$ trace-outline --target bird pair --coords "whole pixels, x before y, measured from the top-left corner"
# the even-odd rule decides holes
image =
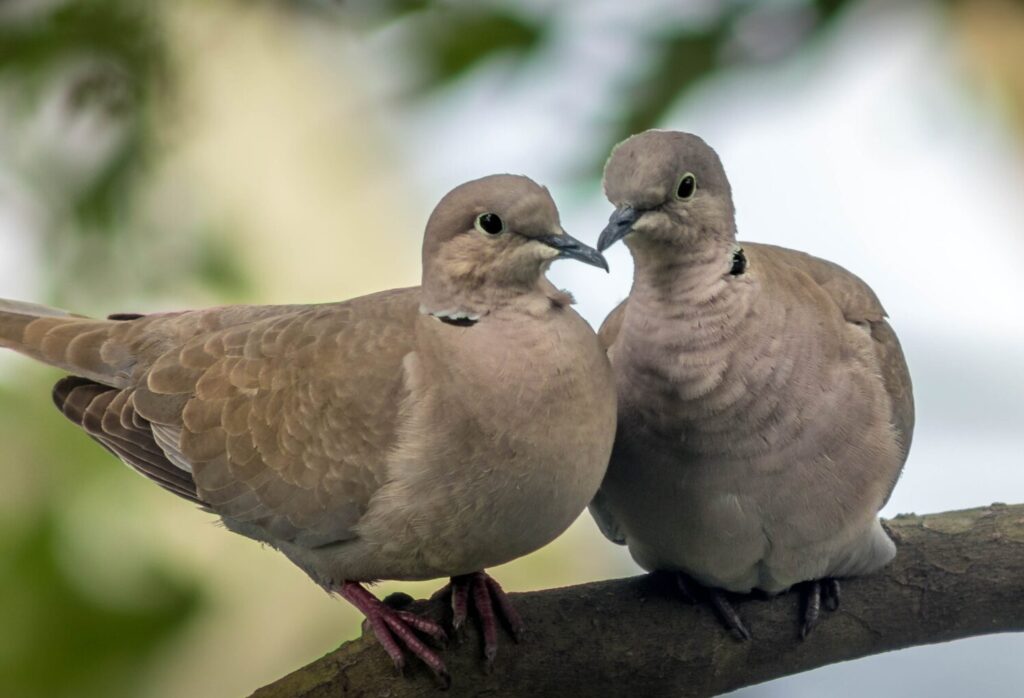
[[[502,619],[517,637],[523,626],[500,586],[482,570],[534,551],[560,535],[587,505],[607,538],[627,545],[639,565],[706,586],[714,606],[739,637],[749,635],[721,592],[778,592],[805,581],[820,599],[822,581],[869,572],[887,563],[896,551],[876,518],[905,460],[914,418],[910,384],[899,345],[874,294],[862,281],[834,264],[777,247],[737,243],[730,186],[714,150],[690,134],[649,130],[615,147],[605,171],[605,190],[616,209],[598,244],[601,250],[623,239],[636,260],[633,290],[595,334],[543,274],[554,259],[571,258],[608,269],[602,254],[565,234],[549,192],[523,176],[497,175],[463,184],[442,198],[425,227],[422,286],[388,291],[340,303],[306,306],[238,306],[95,320],[27,303],[0,301],[0,344],[71,373],[54,387],[54,400],[64,414],[120,459],[162,487],[221,517],[228,529],[278,548],[322,587],[356,605],[398,668],[412,652],[447,684],[445,664],[430,642],[443,642],[447,633],[437,621],[380,602],[361,584],[381,579],[452,578],[445,590],[456,630],[474,609],[482,624],[486,660],[493,661]],[[805,632],[818,613],[812,602],[805,617]]]

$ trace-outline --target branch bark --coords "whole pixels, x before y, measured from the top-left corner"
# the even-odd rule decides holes
[[[894,563],[877,575],[844,581],[841,608],[824,616],[807,641],[798,640],[798,594],[739,600],[737,607],[754,636],[753,642],[736,643],[719,625],[707,607],[686,605],[662,578],[648,575],[512,596],[528,625],[528,636],[522,645],[502,644],[493,674],[483,673],[479,634],[473,628],[444,654],[454,680],[448,696],[663,696],[708,696],[846,660],[903,648],[992,633],[1024,630],[1024,505],[994,504],[990,507],[922,516],[902,514],[886,523],[900,551]],[[438,688],[426,670],[416,665],[398,678],[388,658],[371,636],[363,636],[255,693],[253,698],[312,698],[322,696],[389,696],[395,698],[438,695]],[[429,602],[416,602],[439,618],[444,610]]]

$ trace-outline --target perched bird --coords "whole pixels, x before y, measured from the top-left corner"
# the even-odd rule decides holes
[[[826,609],[838,606],[838,578],[875,572],[895,556],[895,547],[877,517],[897,481],[910,447],[914,416],[910,378],[900,345],[875,294],[863,281],[837,265],[797,251],[761,244],[737,243],[731,188],[717,154],[696,135],[650,130],[628,139],[614,148],[603,174],[606,195],[616,208],[598,243],[602,251],[622,238],[632,254],[636,268],[630,296],[607,317],[598,334],[611,359],[618,392],[618,429],[609,471],[590,509],[607,538],[626,546],[645,570],[674,572],[684,591],[694,592],[691,581],[703,586],[719,616],[741,640],[750,637],[722,590],[739,593],[761,590],[774,595],[806,581],[801,636],[805,637],[817,621],[823,593]]]
[[[481,619],[488,665],[495,656],[499,613],[517,636],[522,624],[498,584],[482,570],[523,556],[555,539],[587,506],[603,478],[614,438],[616,399],[608,361],[590,327],[570,308],[571,297],[553,287],[543,274],[554,259],[573,258],[608,270],[601,254],[564,233],[549,192],[524,176],[496,175],[462,184],[443,198],[430,217],[424,237],[422,285],[324,305],[236,306],[98,320],[26,303],[0,300],[0,344],[72,374],[56,383],[52,396],[63,413],[121,460],[162,487],[221,517],[228,529],[276,547],[323,588],[344,597],[364,614],[383,647],[401,669],[406,649],[423,660],[445,683],[449,679],[442,659],[419,635],[443,642],[446,632],[434,621],[382,603],[361,585],[380,579],[416,580],[448,576],[454,627],[459,628],[472,605]]]

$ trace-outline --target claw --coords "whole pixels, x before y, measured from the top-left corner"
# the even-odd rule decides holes
[[[452,592],[451,600],[452,610],[452,625],[457,634],[463,626],[468,614],[468,603],[469,589],[471,581],[465,577],[459,577],[457,578],[452,578],[451,584]]]
[[[818,622],[820,614],[821,598],[821,582],[817,580],[806,583],[808,584],[804,587],[802,621],[800,632],[801,639],[805,640]]]
[[[699,599],[705,599],[712,608],[717,618],[736,640],[743,642],[751,639],[751,634],[729,600],[727,594],[722,590],[701,585],[684,572],[675,572],[673,574],[678,590],[687,603],[696,604]]]
[[[802,621],[800,631],[800,636],[802,640],[807,638],[820,619],[820,610],[823,606],[829,612],[837,610],[840,602],[840,585],[838,579],[826,578],[820,580],[816,580],[806,583],[803,588]]]
[[[497,634],[497,622],[488,587],[481,579],[474,579],[472,585],[474,607],[481,622],[484,647],[484,656],[489,669],[497,654],[498,645]]]
[[[678,573],[674,575],[678,591],[686,602],[694,606],[697,602],[698,594],[698,590],[694,588],[694,583],[686,574]]]
[[[443,646],[447,645],[448,638],[447,634],[441,626],[432,620],[423,617],[408,611],[400,610],[395,613],[403,622],[420,632],[427,635]]]
[[[838,610],[840,603],[840,598],[841,594],[840,583],[838,579],[829,578],[822,581],[822,605],[827,611],[832,612]]]
[[[408,611],[394,609],[378,599],[356,582],[345,582],[339,590],[339,594],[364,614],[365,618],[378,641],[391,658],[398,674],[402,674],[406,665],[405,652],[402,645],[413,655],[419,658],[447,688],[450,683],[450,678],[443,660],[418,637],[414,631],[421,632],[442,643],[447,637],[439,624]]]
[[[751,634],[723,591],[716,589],[709,589],[709,600],[718,618],[730,632],[736,640],[743,642],[751,640]]]
[[[498,582],[488,575],[484,574],[484,581],[488,587],[492,596],[497,602],[499,611],[505,622],[515,642],[519,643],[525,633],[525,623]]]
[[[498,650],[498,616],[500,615],[515,641],[519,642],[525,632],[525,625],[506,594],[499,584],[483,571],[471,574],[456,576],[451,579],[452,599],[452,625],[456,632],[463,627],[467,617],[470,600],[480,622],[486,671],[491,672]]]

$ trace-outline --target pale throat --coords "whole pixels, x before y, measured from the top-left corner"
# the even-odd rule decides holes
[[[497,314],[507,311],[524,312],[533,315],[540,315],[554,307],[566,306],[573,302],[571,295],[556,289],[539,270],[535,277],[529,281],[523,280],[512,283],[496,283],[486,278],[468,279],[456,279],[434,276],[429,283],[422,287],[420,313],[448,321],[465,321],[474,322],[488,315]]]
[[[629,241],[634,261],[634,280],[622,330],[624,342],[671,346],[677,351],[699,350],[715,339],[728,336],[744,322],[753,304],[754,288],[748,279],[730,274],[737,245],[731,236],[704,238],[696,244],[683,245]]]

